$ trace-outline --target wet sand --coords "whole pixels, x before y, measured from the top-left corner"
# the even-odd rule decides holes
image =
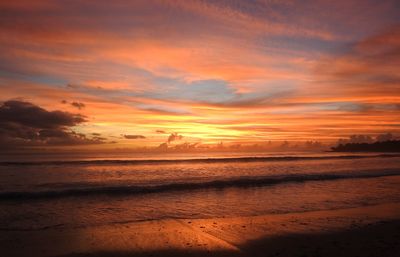
[[[310,256],[400,256],[400,204],[385,204],[380,205],[348,209],[270,215],[250,217],[185,220],[172,219],[126,223],[122,223],[92,227],[68,228],[59,227],[42,229],[33,231],[0,231],[0,256],[146,256],[297,256],[301,257]]]

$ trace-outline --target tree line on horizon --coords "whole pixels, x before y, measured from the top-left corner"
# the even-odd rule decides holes
[[[340,144],[336,147],[332,147],[331,149],[336,152],[400,152],[400,140],[389,140],[387,141],[379,141],[372,143],[352,143]]]

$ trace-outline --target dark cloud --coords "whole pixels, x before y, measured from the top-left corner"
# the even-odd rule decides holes
[[[48,111],[40,107],[28,102],[14,100],[4,102],[0,109],[0,121],[3,123],[13,123],[32,128],[45,129],[57,128],[62,127],[70,127],[86,121],[85,117],[81,115],[77,114],[73,114],[65,112],[59,111]]]
[[[154,132],[161,134],[166,134],[166,131],[162,130],[157,130]]]
[[[80,102],[74,102],[76,101],[69,103],[72,104],[70,105],[80,110],[84,108],[86,105],[84,103]],[[61,103],[64,104],[68,104],[69,102],[66,100],[62,100]]]
[[[78,108],[79,110],[83,109],[86,105],[84,103],[78,102],[73,102],[70,104],[74,107]]]
[[[69,136],[70,135],[66,132],[62,130],[56,129],[42,129],[44,130],[40,130],[38,134],[39,138],[43,139],[52,138],[64,138]]]
[[[170,134],[170,135],[167,140],[168,143],[170,143],[177,140],[181,140],[183,137],[184,136],[177,134],[179,133],[174,133]]]
[[[124,135],[122,136],[126,139],[145,139],[146,137],[142,135]]]
[[[105,141],[105,138],[96,137],[88,138],[85,134],[73,132],[71,128],[82,123],[86,122],[86,117],[76,114],[60,111],[48,111],[38,106],[28,102],[14,100],[10,100],[2,103],[0,107],[0,141],[4,146],[15,147],[19,146],[50,145],[68,145],[101,143]]]

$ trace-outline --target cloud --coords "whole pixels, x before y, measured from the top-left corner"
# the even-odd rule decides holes
[[[243,143],[268,139],[280,139],[290,137],[307,140],[321,139],[335,141],[340,137],[355,134],[379,133],[390,130],[394,133],[400,129],[397,118],[399,114],[398,33],[394,27],[372,37],[368,36],[391,24],[398,24],[398,0],[387,0],[383,5],[364,0],[346,1],[313,1],[306,5],[300,1],[172,0],[173,4],[162,1],[119,1],[111,4],[103,0],[90,4],[79,1],[39,1],[0,1],[0,34],[5,36],[0,38],[0,92],[1,100],[19,97],[33,101],[38,105],[60,110],[83,109],[91,119],[81,129],[95,128],[99,131],[121,138],[121,131],[141,131],[165,129],[161,141],[155,136],[145,141],[151,146],[165,141],[173,130],[200,138],[206,143],[234,139]],[[45,142],[69,136],[80,137],[69,132],[74,126],[62,125],[63,129],[40,128],[8,122],[7,133],[15,133],[26,141]],[[309,72],[328,53],[327,61],[319,65],[318,73]],[[327,52],[339,48],[345,51],[331,54]],[[136,144],[136,140],[123,140],[125,144]],[[71,106],[73,100],[78,101],[76,106]],[[79,101],[88,107],[79,106]]]
[[[200,143],[198,142],[194,143],[190,143],[186,142],[184,143],[175,145],[174,149],[179,150],[188,150],[195,149]]]
[[[169,149],[168,148],[168,144],[166,143],[161,143],[158,147],[158,149],[165,150]]]
[[[74,102],[76,101],[70,103],[71,105],[72,106],[80,110],[84,108],[86,106],[85,104],[80,102]],[[68,101],[66,100],[62,100],[61,103],[64,104],[68,104]]]
[[[174,110],[167,107],[161,108],[158,107],[154,108],[142,108],[142,106],[138,106],[139,108],[144,110],[147,111],[151,112],[155,114],[164,115],[179,115],[188,114],[190,113],[184,110],[180,110],[176,109]]]
[[[79,110],[83,109],[86,105],[84,103],[78,102],[72,102],[71,105],[79,109]]]
[[[167,140],[168,143],[170,143],[177,140],[181,140],[183,137],[183,136],[178,134],[178,133],[175,132],[175,133],[170,134],[170,135]]]
[[[166,134],[166,131],[162,130],[156,130],[155,132],[159,134]]]
[[[194,81],[188,84],[184,83],[183,82],[184,86],[175,87],[170,88],[162,97],[168,96],[170,98],[176,98],[181,99],[192,100],[201,102],[205,102],[218,103],[228,101],[237,96],[234,89],[225,81],[221,80],[197,80],[199,81]]]
[[[67,112],[57,111],[48,111],[40,107],[28,102],[19,101],[15,100],[11,100],[3,103],[0,107],[0,118],[1,122],[5,122],[18,124],[26,127],[47,129],[65,127],[69,127],[77,125],[86,121],[85,117],[79,114],[72,114]]]
[[[123,135],[125,139],[146,139],[146,137],[142,135]]]
[[[70,129],[87,121],[85,116],[61,111],[48,111],[38,106],[28,102],[13,100],[3,102],[0,108],[0,142],[8,146],[12,146],[25,145],[29,146],[38,145],[65,145],[88,144],[103,143],[105,139],[97,136],[89,139],[85,134],[75,132]]]
[[[397,68],[400,64],[400,25],[387,28],[380,33],[358,41],[345,48],[342,53],[331,56],[320,62],[316,69],[316,74],[323,81],[331,81],[337,85],[336,89],[340,92],[351,93],[359,95],[361,89],[363,94],[372,93],[376,95],[390,94],[398,92],[398,85],[400,82],[400,76]]]

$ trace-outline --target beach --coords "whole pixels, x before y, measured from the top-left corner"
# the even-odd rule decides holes
[[[340,0],[336,1],[250,0],[126,0],[104,1],[0,0],[0,257],[129,257],[133,256],[202,257],[400,257],[400,0]]]
[[[25,162],[0,162],[0,256],[18,257],[33,256],[45,257],[104,256],[326,256],[398,256],[399,250],[400,216],[400,172],[398,168],[400,156],[389,154],[346,155],[327,153],[309,155],[243,156],[227,157],[172,159],[119,159]]]
[[[0,242],[3,256],[146,256],[398,256],[400,249],[399,243],[400,237],[400,204],[386,204],[382,205],[345,209],[247,217],[206,219],[171,219],[107,225],[93,228],[65,229],[52,228],[35,231],[0,231]]]

